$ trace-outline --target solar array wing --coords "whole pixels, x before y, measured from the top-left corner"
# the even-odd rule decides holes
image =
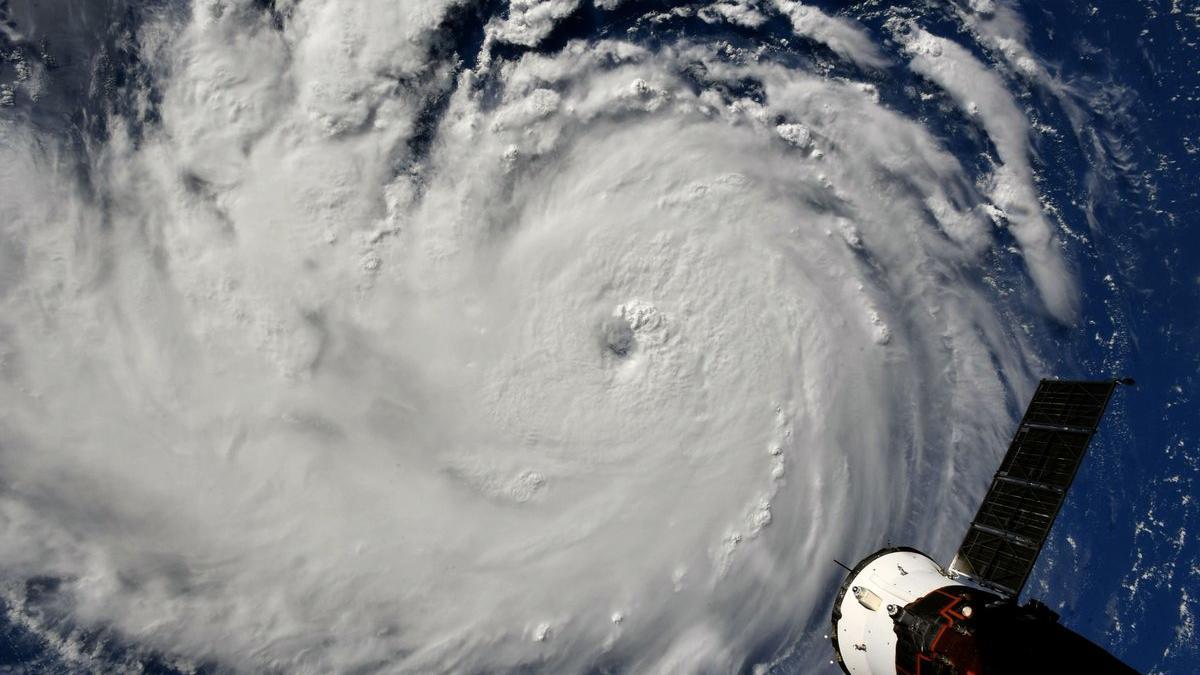
[[[1014,597],[1018,595],[1030,573],[1103,414],[1116,383],[1112,381],[1071,381],[1043,380],[1039,385],[997,473],[950,567],[954,571],[970,577],[983,585]]]

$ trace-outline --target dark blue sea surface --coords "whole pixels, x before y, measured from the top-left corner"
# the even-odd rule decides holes
[[[1083,326],[1062,333],[1064,375],[1123,374],[1137,378],[1137,388],[1121,391],[1077,478],[1025,595],[1040,597],[1061,614],[1064,623],[1109,649],[1141,672],[1200,673],[1200,647],[1194,630],[1200,592],[1200,503],[1200,400],[1200,176],[1200,7],[1195,3],[1107,3],[1026,3],[1032,49],[1059,68],[1063,77],[1086,86],[1097,130],[1115,166],[1093,206],[1097,226],[1089,229],[1077,208],[1064,211],[1092,241],[1094,254],[1079,260],[1086,300]]]

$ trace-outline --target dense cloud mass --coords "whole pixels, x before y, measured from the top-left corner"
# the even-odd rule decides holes
[[[298,672],[496,672],[524,667],[561,673],[618,667],[643,672],[726,672],[792,657],[811,668],[828,658],[820,641],[837,572],[831,560],[867,554],[891,535],[948,554],[978,497],[956,487],[979,482],[1006,441],[1016,406],[1028,396],[1040,359],[1028,325],[1074,321],[1079,297],[1054,216],[1040,201],[1031,123],[1012,88],[1058,86],[1022,42],[1021,20],[1006,6],[972,0],[928,26],[919,13],[893,12],[872,27],[793,0],[644,6],[637,0],[520,0],[495,8],[438,0],[195,0],[133,8],[95,3],[48,17],[18,6],[7,39],[75,49],[69,63],[30,58],[1,111],[0,410],[0,566],[13,616],[43,632],[83,668],[93,647],[72,642],[96,632],[195,666]],[[24,582],[36,576],[55,589],[39,600]],[[920,92],[891,86],[899,73],[916,76]],[[949,144],[977,143],[967,160]],[[956,141],[944,119],[969,131]]]

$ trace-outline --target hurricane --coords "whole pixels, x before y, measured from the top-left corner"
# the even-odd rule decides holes
[[[1079,263],[1090,237],[1062,214],[1095,196],[1112,159],[1094,136],[1084,92],[1027,44],[1028,19],[1012,4],[980,0],[950,3],[646,2],[639,0],[279,0],[6,3],[0,182],[0,568],[8,617],[49,640],[68,669],[96,669],[101,657],[131,666],[151,654],[181,672],[825,672],[830,597],[842,575],[834,560],[856,560],[890,540],[949,557],[1039,376],[1047,375],[1047,334],[1075,326],[1081,311]],[[1046,190],[1047,151],[1067,146],[1095,167],[1063,194]]]

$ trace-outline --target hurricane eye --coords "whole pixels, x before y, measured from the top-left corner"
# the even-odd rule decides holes
[[[621,317],[610,317],[601,322],[600,331],[601,341],[604,349],[616,357],[626,358],[634,349],[636,344],[634,332],[627,320]]]

